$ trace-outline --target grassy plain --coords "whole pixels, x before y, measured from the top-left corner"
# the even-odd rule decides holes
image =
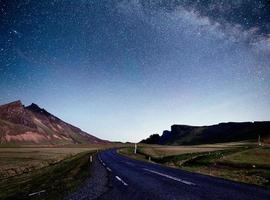
[[[51,164],[47,166],[33,170],[33,171],[21,174],[0,180],[0,199],[62,199],[71,191],[75,189],[75,187],[82,183],[90,175],[89,166],[89,154],[94,153],[90,151],[84,151],[71,157],[68,157],[62,160],[57,163]],[[35,193],[41,191],[40,195]]]
[[[70,158],[75,155],[82,152],[96,150],[95,148],[0,148],[0,179],[8,178],[14,176],[24,173],[30,172],[34,170],[55,164],[59,162],[64,159]]]
[[[140,145],[139,148],[139,152],[144,154],[149,155],[152,157],[163,157],[168,156],[179,155],[189,153],[196,153],[209,152],[227,149],[229,149],[233,147],[238,147],[244,144],[242,143],[223,143],[219,144],[200,145],[178,146],[171,146],[151,145]]]
[[[68,193],[72,191],[88,177],[92,174],[89,169],[90,163],[89,156],[94,154],[98,151],[108,148],[115,147],[120,147],[124,145],[120,144],[117,144],[100,145],[73,145],[58,147],[51,147],[23,146],[14,148],[0,147],[0,199],[10,199],[14,200],[19,199],[63,199]],[[41,191],[41,194],[36,193]]]
[[[254,143],[225,143],[223,144],[184,146],[170,146],[148,145],[140,145],[138,148],[138,154],[135,155],[132,148],[121,149],[120,153],[137,159],[148,160],[150,156],[153,163],[154,162],[172,167],[180,168],[186,170],[219,177],[236,181],[265,186],[270,186],[270,146],[258,146]]]

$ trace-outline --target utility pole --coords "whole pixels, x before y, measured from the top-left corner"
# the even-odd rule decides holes
[[[138,153],[137,152],[137,143],[135,143],[134,146],[134,154]]]
[[[261,138],[259,134],[258,137],[258,145],[261,146],[262,145],[261,142]]]

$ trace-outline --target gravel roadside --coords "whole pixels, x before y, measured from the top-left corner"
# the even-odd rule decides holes
[[[91,166],[89,170],[91,170],[91,177],[88,178],[83,185],[74,192],[67,197],[66,200],[90,200],[97,199],[103,194],[107,192],[108,188],[107,186],[108,182],[108,174],[106,170],[101,164],[96,155],[93,160],[93,164]]]

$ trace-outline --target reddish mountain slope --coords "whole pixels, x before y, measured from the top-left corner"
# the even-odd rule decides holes
[[[35,104],[25,107],[19,100],[14,102],[0,106],[0,143],[3,144],[54,144],[70,144],[104,143],[106,142],[89,134],[65,122],[46,111],[47,110],[42,109]]]

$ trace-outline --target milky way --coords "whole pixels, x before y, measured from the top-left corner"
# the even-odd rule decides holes
[[[204,125],[229,121],[270,120],[270,3],[266,0],[223,0],[219,1],[209,0],[178,0],[116,0],[64,0],[44,1],[30,0],[6,1],[0,0],[0,105],[20,98],[26,104],[34,102],[63,119],[99,137],[114,140],[125,140],[137,141],[151,134],[168,128],[173,124]]]

